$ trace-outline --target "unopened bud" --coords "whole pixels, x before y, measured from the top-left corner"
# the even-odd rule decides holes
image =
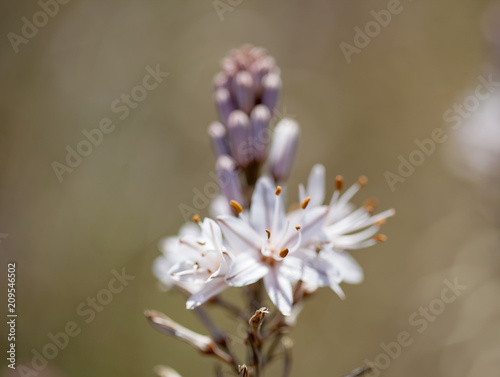
[[[159,365],[154,368],[154,373],[160,377],[182,377],[178,372],[167,366]]]
[[[223,155],[218,158],[216,164],[216,173],[221,191],[229,202],[233,200],[239,203],[244,203],[241,185],[236,169],[236,165],[234,160],[230,156]]]
[[[237,110],[230,114],[227,126],[228,137],[231,154],[239,166],[246,167],[251,162],[253,157],[250,147],[250,134],[251,130],[249,118],[244,112]]]
[[[260,163],[266,160],[271,138],[271,132],[270,128],[271,114],[267,106],[259,105],[253,109],[250,116],[252,132],[252,147],[255,160]]]
[[[239,377],[249,377],[249,373],[248,368],[245,364],[239,366]]]
[[[214,86],[214,90],[216,90],[222,88],[230,90],[229,89],[229,79],[227,75],[223,72],[219,72],[214,78],[213,82]]]
[[[276,108],[281,96],[282,86],[282,82],[279,74],[273,73],[269,73],[263,78],[262,83],[263,88],[262,103],[267,106],[272,113]]]
[[[215,91],[215,101],[219,116],[221,122],[227,125],[230,114],[235,110],[235,106],[231,98],[230,91],[224,88],[220,88]]]
[[[208,133],[211,139],[214,151],[216,157],[223,155],[229,155],[229,150],[227,145],[226,138],[227,133],[225,127],[219,122],[213,122],[208,129]]]
[[[292,119],[285,118],[279,122],[274,131],[271,149],[269,157],[271,173],[277,182],[282,182],[287,180],[290,174],[297,155],[300,132],[298,124]]]
[[[276,65],[276,62],[274,58],[270,56],[264,56],[259,59],[255,61],[252,65],[250,70],[251,70],[254,80],[255,89],[258,95],[262,95],[263,87],[262,80],[267,74],[271,72],[279,74],[279,69]]]
[[[165,334],[169,335],[190,345],[201,353],[214,355],[223,361],[229,364],[233,364],[233,359],[225,352],[220,349],[211,338],[202,335],[192,331],[180,325],[164,314],[156,311],[148,310],[145,315],[151,325],[157,330]]]
[[[162,313],[150,310],[145,312],[145,315],[149,322],[156,330],[176,338],[184,342],[189,344],[201,352],[206,353],[210,353],[214,345],[213,340],[206,336],[201,335],[190,330],[182,326]]]
[[[265,307],[261,307],[263,308],[258,309],[255,313],[250,319],[249,321],[249,325],[255,330],[259,329],[259,328],[264,320],[265,316],[265,315],[269,313],[269,309]]]
[[[233,89],[236,101],[237,107],[241,110],[248,114],[249,114],[255,103],[255,96],[253,86],[253,79],[250,73],[246,71],[240,71],[236,76],[233,85]]]

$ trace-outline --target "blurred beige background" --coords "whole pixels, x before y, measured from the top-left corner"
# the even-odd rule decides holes
[[[70,1],[15,54],[6,34],[21,34],[22,16],[31,19],[40,8],[35,1],[1,3],[0,116],[0,232],[9,235],[0,242],[3,277],[7,261],[17,261],[18,324],[17,363],[30,362],[32,349],[40,350],[48,341],[47,334],[63,331],[66,322],[76,321],[82,330],[39,376],[152,376],[155,364],[168,364],[185,376],[211,375],[213,362],[151,329],[143,317],[144,308],[162,310],[187,325],[200,329],[178,295],[159,292],[150,265],[159,253],[155,244],[164,236],[176,233],[183,221],[177,205],[192,202],[194,188],[203,189],[214,164],[205,128],[216,116],[211,97],[211,81],[218,69],[218,60],[230,49],[248,42],[266,47],[281,67],[285,90],[281,106],[303,126],[300,154],[290,187],[305,179],[314,162],[326,164],[330,186],[336,174],[343,174],[348,182],[365,173],[371,181],[359,199],[377,196],[382,208],[396,207],[398,215],[384,228],[390,242],[354,254],[366,270],[366,282],[359,286],[344,286],[348,298],[343,302],[326,289],[309,301],[292,336],[296,342],[294,376],[341,376],[381,353],[380,342],[393,342],[402,330],[411,333],[415,341],[383,372],[383,376],[494,376],[500,368],[500,330],[498,229],[480,209],[484,206],[476,188],[451,176],[443,163],[444,144],[391,193],[383,172],[397,170],[399,154],[407,157],[415,147],[413,139],[429,138],[434,128],[443,126],[443,113],[475,84],[489,53],[480,31],[480,18],[488,1],[402,1],[403,10],[348,65],[339,47],[340,42],[353,43],[355,26],[363,28],[372,18],[369,11],[387,9],[387,1],[243,1],[220,19],[211,1]],[[60,183],[51,166],[54,161],[64,162],[67,144],[74,148],[84,138],[81,131],[93,129],[106,116],[115,120],[116,129]],[[457,279],[469,288],[420,334],[408,323],[411,314],[441,295],[445,279]],[[110,109],[111,102],[141,83],[148,67],[158,65],[170,75],[121,121]],[[87,324],[75,308],[107,286],[113,269],[123,269],[136,278]]]

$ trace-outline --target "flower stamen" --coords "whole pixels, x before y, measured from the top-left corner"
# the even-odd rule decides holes
[[[308,197],[305,198],[301,204],[301,208],[304,210],[306,209],[311,199],[312,198],[308,196]]]
[[[230,203],[230,205],[237,214],[239,214],[243,212],[243,206],[242,208],[241,204],[234,200],[231,200]]]

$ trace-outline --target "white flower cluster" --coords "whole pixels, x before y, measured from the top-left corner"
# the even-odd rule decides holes
[[[356,209],[349,201],[366,183],[366,178],[362,177],[342,194],[342,177],[337,177],[335,190],[329,203],[323,205],[325,194],[325,168],[321,165],[315,165],[310,175],[307,187],[299,186],[301,203],[298,209],[286,213],[280,187],[269,177],[261,177],[257,182],[247,211],[236,201],[229,202],[236,214],[222,214],[215,219],[206,218],[202,221],[195,216],[195,223],[187,223],[181,230],[179,235],[168,238],[161,243],[162,256],[155,261],[154,272],[165,285],[180,287],[191,295],[187,302],[187,308],[192,309],[211,299],[230,286],[239,287],[250,285],[262,279],[269,297],[283,315],[291,315],[294,304],[294,289],[299,286],[311,293],[319,287],[330,287],[342,298],[341,282],[356,284],[363,280],[363,270],[350,254],[351,250],[364,248],[386,239],[377,232],[386,219],[395,213],[391,209],[373,216],[373,200]]]
[[[286,213],[284,199],[286,182],[291,173],[297,154],[300,132],[298,122],[284,118],[271,130],[272,117],[281,94],[282,85],[279,70],[274,59],[262,48],[247,45],[230,52],[221,62],[221,70],[214,80],[214,98],[220,121],[212,123],[208,130],[216,157],[216,171],[222,195],[212,203],[211,210],[214,219],[194,217],[195,222],[186,224],[177,236],[162,240],[160,247],[164,255],[157,259],[154,268],[155,273],[165,286],[181,289],[189,295],[187,307],[192,309],[211,299],[230,286],[241,287],[250,285],[262,280],[269,297],[283,315],[289,315],[302,296],[321,287],[330,287],[342,298],[341,282],[357,284],[363,280],[362,269],[350,254],[350,250],[367,247],[384,240],[385,236],[377,234],[384,220],[395,213],[392,209],[373,216],[374,200],[356,209],[349,201],[366,183],[366,178],[362,177],[343,193],[343,177],[337,177],[335,189],[329,203],[325,205],[325,169],[321,164],[313,167],[306,187],[299,186],[299,204],[295,210]]]

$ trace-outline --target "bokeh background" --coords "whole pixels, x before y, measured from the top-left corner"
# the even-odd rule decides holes
[[[160,292],[150,267],[158,254],[157,241],[176,232],[183,222],[178,205],[192,203],[194,188],[202,189],[211,179],[213,160],[205,127],[216,118],[211,91],[219,60],[228,50],[248,42],[266,47],[280,65],[285,89],[280,108],[301,123],[302,135],[299,155],[290,188],[305,180],[312,165],[321,161],[326,167],[331,188],[336,174],[343,174],[348,182],[365,173],[371,182],[359,198],[378,197],[382,208],[396,207],[398,215],[385,226],[388,243],[354,253],[367,273],[364,285],[344,287],[348,298],[343,302],[331,292],[323,289],[306,306],[292,335],[295,341],[294,376],[341,376],[381,353],[380,343],[395,341],[399,332],[410,331],[415,341],[383,372],[383,376],[471,376],[497,375],[500,365],[500,288],[498,218],[494,203],[498,195],[485,195],[481,180],[466,181],[450,173],[448,153],[455,136],[443,119],[444,112],[467,95],[492,61],[491,45],[483,36],[482,19],[490,1],[402,0],[403,9],[348,65],[339,47],[340,42],[353,43],[355,26],[363,28],[373,18],[369,11],[387,9],[387,1],[283,1],[244,0],[220,18],[211,1],[149,0],[70,1],[15,54],[7,36],[10,31],[20,35],[24,17],[31,19],[40,8],[36,1],[1,2],[0,115],[0,230],[2,274],[6,274],[6,261],[17,261],[18,332],[17,363],[30,364],[33,349],[40,351],[49,340],[47,334],[61,332],[68,321],[76,321],[82,330],[39,376],[153,376],[153,366],[167,363],[185,376],[211,375],[213,362],[150,328],[143,316],[144,309],[159,309],[188,326],[201,330],[178,295]],[[115,120],[116,129],[60,183],[50,165],[55,161],[64,162],[67,144],[73,147],[106,116]],[[451,138],[391,192],[383,173],[397,171],[400,154],[406,158],[415,148],[414,139],[429,138],[436,126],[447,130]],[[111,102],[141,83],[146,67],[158,65],[170,75],[122,122],[110,109]],[[457,279],[468,288],[421,335],[408,323],[410,315],[441,295],[445,279]],[[123,269],[136,278],[88,324],[75,311],[78,305],[107,286],[113,271]],[[17,376],[4,367],[2,376]],[[6,303],[6,286],[1,295]]]

